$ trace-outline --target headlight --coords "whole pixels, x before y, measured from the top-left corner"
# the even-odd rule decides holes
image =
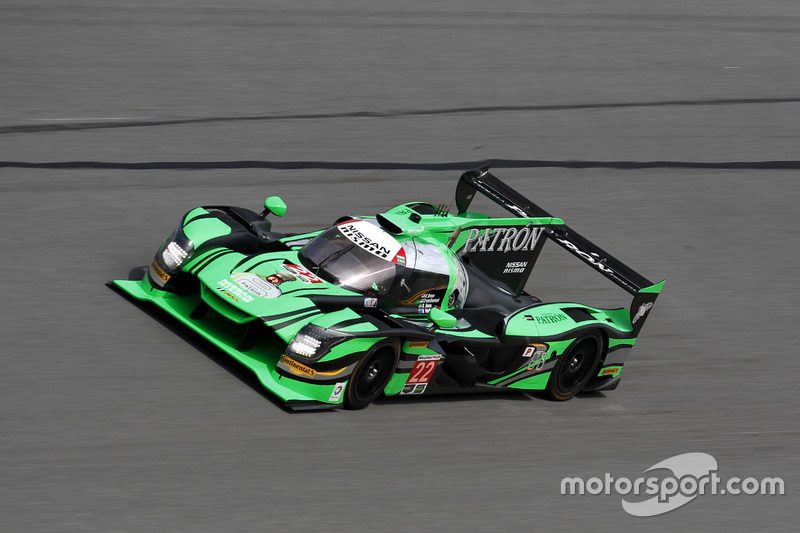
[[[182,264],[190,258],[194,251],[194,246],[192,242],[184,233],[181,228],[178,228],[159,249],[149,269],[151,280],[160,287],[164,287],[171,277],[178,272]]]
[[[189,252],[183,248],[176,242],[169,242],[166,248],[162,253],[162,259],[167,268],[171,270],[176,270],[188,256]]]
[[[293,358],[309,360],[317,360],[327,353],[334,345],[348,338],[347,334],[336,331],[309,324],[303,327],[289,344],[286,350],[286,355]]]
[[[288,350],[294,354],[309,358],[314,357],[322,344],[322,341],[309,335],[300,333],[295,336],[288,349]]]

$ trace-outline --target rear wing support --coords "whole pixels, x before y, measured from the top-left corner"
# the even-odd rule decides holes
[[[654,283],[649,280],[625,264],[566,225],[544,226],[544,234],[563,248],[634,296],[630,309],[630,318],[635,335],[639,332],[665,282]],[[554,217],[550,213],[531,201],[490,173],[489,166],[466,172],[462,175],[457,186],[455,201],[459,214],[465,214],[478,191],[518,217]]]

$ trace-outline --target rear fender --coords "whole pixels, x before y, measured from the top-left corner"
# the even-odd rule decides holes
[[[631,336],[633,330],[630,324],[629,313],[627,309],[600,309],[576,303],[552,303],[548,304],[537,305],[518,311],[506,319],[504,334],[507,342],[511,341],[510,337],[521,337],[525,338],[534,337],[540,340],[562,340],[579,336],[581,331],[588,330],[601,330],[611,337],[626,337]]]

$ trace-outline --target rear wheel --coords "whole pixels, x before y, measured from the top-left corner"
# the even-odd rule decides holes
[[[353,373],[345,391],[344,404],[347,409],[363,409],[380,396],[388,383],[397,365],[397,356],[393,345],[385,344],[370,352],[357,366]]]
[[[550,399],[558,401],[568,400],[575,396],[581,389],[585,387],[597,371],[603,348],[603,340],[601,335],[597,333],[591,333],[576,340],[564,355],[563,354],[554,368],[547,385],[545,392]]]

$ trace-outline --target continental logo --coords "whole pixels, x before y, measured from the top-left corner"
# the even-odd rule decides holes
[[[320,377],[333,377],[343,373],[348,368],[346,367],[331,371],[318,371],[282,354],[278,362],[295,375],[302,376],[309,378]]]
[[[162,269],[155,259],[151,265],[151,269],[154,274],[164,283],[168,282],[171,276]]]
[[[308,377],[312,377],[316,374],[315,370],[292,359],[284,355],[282,355],[280,359],[280,363],[287,367],[291,372],[297,375],[303,375]]]

